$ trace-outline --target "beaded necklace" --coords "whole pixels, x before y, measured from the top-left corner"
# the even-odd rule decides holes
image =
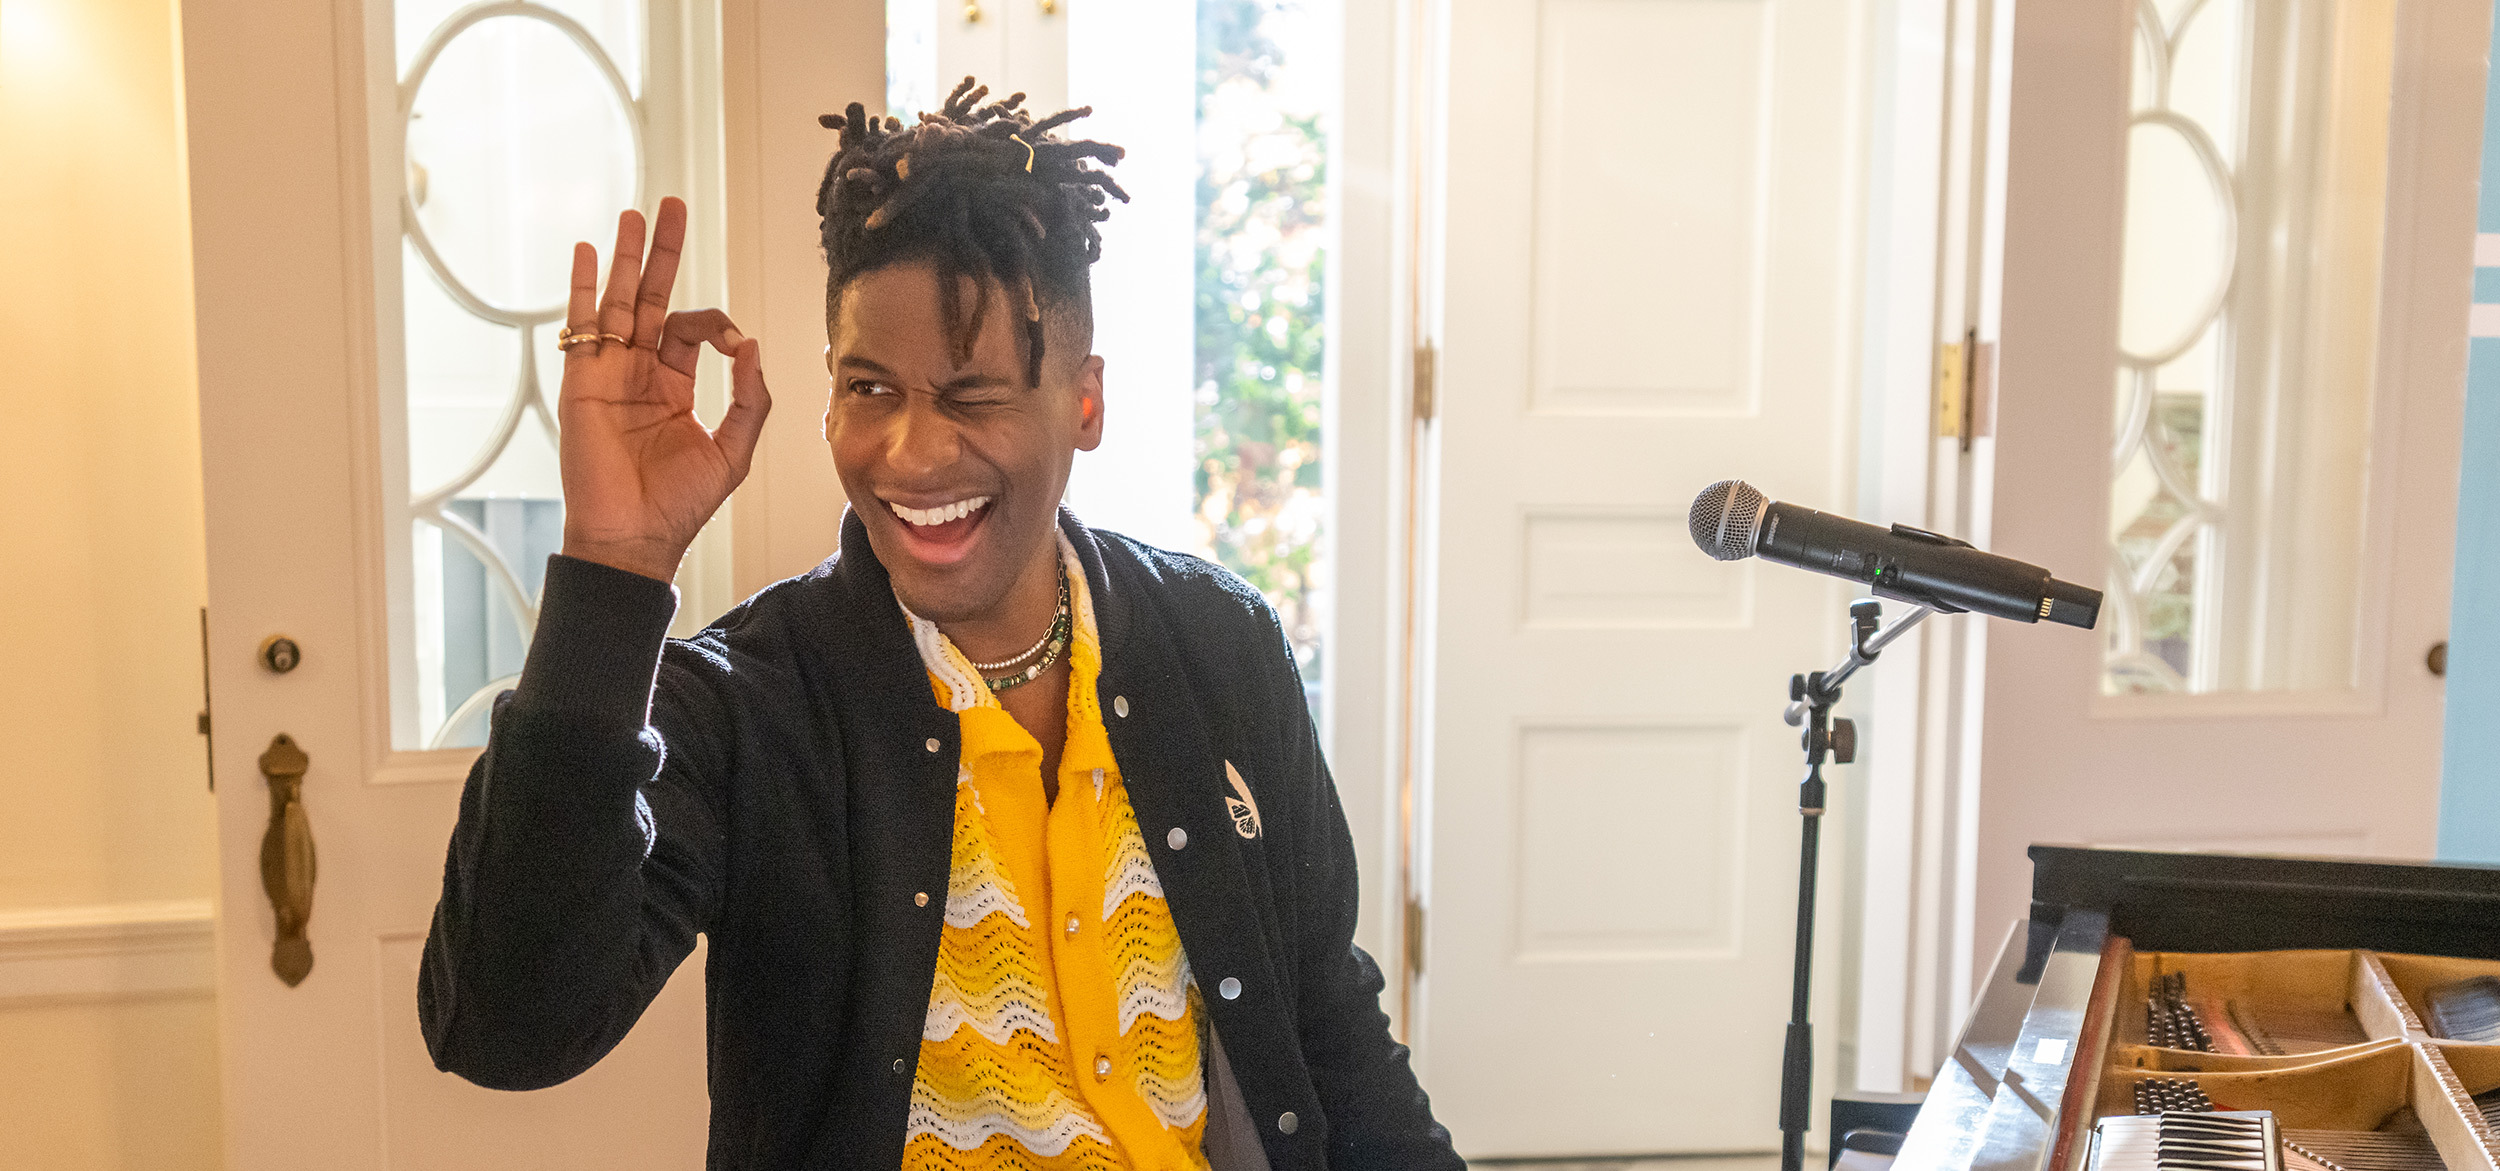
[[[986,672],[1002,670],[1027,660],[1040,653],[1058,630],[1058,624],[1056,617],[1034,644],[1018,654],[995,661],[988,662],[972,661],[971,665],[979,671]],[[1066,593],[1063,580],[1062,595]]]
[[[1031,682],[1055,665],[1071,641],[1072,623],[1070,592],[1064,565],[1060,572],[1056,615],[1040,642],[1017,656],[992,663],[973,663],[974,668],[984,671],[1005,667],[1040,652],[1042,657],[1023,670],[995,678],[984,676],[983,682],[995,693]]]

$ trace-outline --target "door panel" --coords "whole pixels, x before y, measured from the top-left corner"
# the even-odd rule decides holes
[[[1983,631],[1974,927],[1984,937],[2023,914],[2030,877],[2024,846],[2037,841],[2427,858],[2435,839],[2442,692],[2423,655],[2444,633],[2448,604],[2483,72],[2491,6],[2464,0],[2332,5],[2339,20],[2377,20],[2393,80],[2348,96],[2312,81],[2305,90],[2381,121],[2386,165],[2373,364],[2342,383],[2345,406],[2366,419],[2368,448],[2356,537],[2331,550],[2355,589],[2337,683],[2229,685],[2230,671],[2205,670],[2195,693],[2131,694],[2104,685],[2106,644],[2061,630],[1995,624]],[[2127,167],[2150,165],[2128,146],[2130,117],[2144,122],[2137,41],[2170,10],[2104,0],[2091,4],[2021,4],[2014,18],[2002,218],[2001,315],[1979,327],[2001,338],[1995,436],[1979,441],[1988,547],[2075,576],[2112,562],[2113,399],[2123,342],[2121,260],[2128,230]],[[2310,182],[2293,174],[2252,190],[2265,163],[2225,136],[2218,147],[2244,218],[2256,223],[2266,195]],[[2281,382],[2346,359],[2292,347]],[[2266,436],[2216,417],[2207,447]],[[2273,504],[2245,495],[2222,498],[2238,524]],[[2260,4],[2243,10],[2251,21],[2298,10]],[[2251,280],[2250,236],[2242,234],[2241,282]],[[2260,606],[2262,597],[2243,593],[2211,604]],[[2232,485],[2210,476],[2201,491],[2216,495]]]
[[[389,5],[379,0],[192,0],[182,14],[199,359],[220,861],[218,971],[227,1166],[256,1169],[693,1167],[702,1159],[707,1111],[699,950],[620,1047],[592,1072],[553,1090],[518,1095],[488,1091],[433,1069],[415,1025],[415,970],[471,750],[402,751],[394,744],[392,649],[407,577],[406,433],[386,424],[399,357],[395,331],[401,168],[376,161],[378,126],[398,117]],[[873,67],[847,75],[824,64],[864,59],[833,50],[847,34],[878,43],[877,5],[733,0],[682,27],[692,39],[640,42],[720,88],[722,60],[757,126],[733,126],[729,144],[665,143],[669,119],[653,119],[654,150],[727,150],[727,194],[695,212],[728,220],[729,253],[755,263],[729,284],[751,293],[739,319],[821,322],[821,268],[795,278],[760,261],[760,236],[781,237],[785,218],[758,209],[805,206],[829,145],[812,116],[882,87]],[[272,805],[255,759],[282,732],[311,757],[301,790],[319,864],[309,928],[314,968],[294,987],[271,971],[274,921],[258,864]],[[281,632],[303,647],[302,665],[281,674],[258,665],[259,641]],[[802,380],[769,433],[813,429]],[[766,341],[811,363],[822,334]],[[757,110],[755,97],[805,95],[806,108]],[[756,176],[787,174],[799,185],[759,193]],[[652,90],[647,95],[709,109],[691,93]],[[750,35],[725,46],[702,37],[724,28]],[[776,42],[767,56],[752,36],[768,25]]]
[[[520,1094],[484,1089],[434,1069],[412,1013],[385,1012],[382,1022],[383,1165],[397,1171],[476,1171],[481,1168],[700,1167],[705,1162],[708,1096],[704,1071],[703,952],[698,948],[621,1044],[586,1073],[555,1087]],[[425,935],[417,932],[379,936],[374,999],[381,1005],[413,1004]]]
[[[1461,0],[1450,7],[1444,205],[1438,496],[1428,534],[1434,592],[1428,629],[1427,943],[1417,1026],[1427,1083],[1470,1157],[1770,1149],[1793,936],[1800,760],[1794,731],[1779,722],[1789,675],[1834,657],[1844,595],[1824,577],[1704,558],[1686,536],[1685,507],[1705,483],[1741,475],[1780,497],[1846,509],[1845,429],[1854,280],[1858,27],[1850,5],[1789,0]]]

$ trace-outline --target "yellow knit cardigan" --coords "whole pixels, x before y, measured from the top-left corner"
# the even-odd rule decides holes
[[[1209,1165],[1200,1147],[1206,1112],[1201,1059],[1198,992],[1108,742],[1096,691],[1102,653],[1083,570],[1063,535],[1059,538],[1074,620],[1066,734],[1055,801],[1046,800],[1040,776],[1041,746],[1001,706],[967,659],[933,624],[905,611],[939,703],[959,713],[962,743],[944,924],[914,1082],[903,1167],[909,1171],[965,1171],[1000,1168],[1202,1171]]]

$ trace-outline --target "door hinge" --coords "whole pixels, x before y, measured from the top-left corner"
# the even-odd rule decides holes
[[[1968,374],[1966,385],[1962,451],[1969,451],[1975,438],[1994,434],[1995,378],[1997,343],[1990,341],[1973,341],[1968,348]]]
[[[1420,421],[1433,420],[1437,414],[1437,345],[1427,342],[1416,345],[1412,356],[1413,400],[1415,418]]]
[[[1403,928],[1404,955],[1407,978],[1411,979],[1422,974],[1424,967],[1424,942],[1425,912],[1421,901],[1410,898],[1404,905]]]
[[[1966,330],[1963,342],[1943,344],[1939,347],[1936,371],[1936,437],[1958,439],[1962,451],[1968,451],[1975,433],[1974,416],[1977,393],[1978,363],[1982,350],[1974,330]]]
[[[212,730],[209,651],[208,616],[206,608],[202,606],[199,611],[203,680],[203,708],[198,712],[196,725],[198,734],[203,738],[207,769],[207,781],[209,792],[215,792],[213,735]]]
[[[1965,382],[1964,348],[1960,343],[1946,343],[1939,347],[1936,364],[1935,423],[1934,435],[1938,438],[1959,438],[1962,433],[1962,418]]]

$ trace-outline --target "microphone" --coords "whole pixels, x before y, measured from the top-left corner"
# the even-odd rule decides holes
[[[2095,625],[2103,593],[2056,579],[2045,569],[1978,550],[1965,541],[1899,524],[1888,529],[1792,504],[1771,501],[1743,481],[1723,480],[1706,487],[1695,499],[1688,518],[1694,542],[1714,559],[1726,561],[1757,555],[1778,563],[1868,584],[1875,595],[1951,613],[1974,612],[2031,624],[2043,620],[2088,629]]]

